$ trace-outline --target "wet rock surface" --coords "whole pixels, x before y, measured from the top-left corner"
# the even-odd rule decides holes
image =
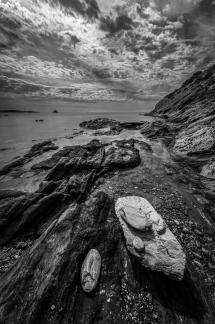
[[[96,118],[98,119],[88,120],[90,121],[85,121],[81,123],[80,122],[80,127],[93,130],[101,129],[103,128],[116,126],[120,123],[116,121],[108,118]]]
[[[0,287],[0,321],[7,323],[78,323],[213,323],[214,271],[215,261],[210,253],[215,247],[214,235],[204,228],[199,219],[195,219],[197,209],[181,195],[168,179],[165,172],[166,165],[148,149],[138,141],[132,140],[113,141],[105,144],[95,140],[86,145],[68,146],[55,153],[49,158],[32,167],[32,172],[42,172],[43,179],[37,191],[31,193],[6,189],[0,192],[1,270]],[[147,246],[139,236],[139,230],[132,242],[136,253],[132,253],[127,245],[123,229],[115,211],[116,200],[131,195],[147,199],[163,219],[159,226],[158,232],[162,235],[167,226],[175,236],[186,254],[187,263],[183,278],[180,282],[173,280],[159,268],[148,269],[138,256],[145,252]],[[90,250],[97,250],[101,258],[101,268],[96,265],[92,282],[82,281],[82,269],[86,268],[86,259]],[[142,226],[149,230],[154,227],[150,222]],[[175,166],[173,170],[179,172],[180,166]],[[157,176],[157,168],[164,170]],[[128,219],[126,224],[132,220]]]
[[[80,123],[80,127],[87,129],[94,130],[98,130],[94,133],[96,136],[100,136],[104,135],[108,136],[112,135],[116,135],[120,134],[123,130],[123,129],[132,130],[136,130],[141,129],[142,125],[144,125],[144,122],[120,122],[112,119],[106,118],[99,118],[91,120]],[[109,129],[104,129],[107,128]]]
[[[15,160],[7,164],[0,169],[0,176],[8,174],[8,173],[17,169],[26,164],[33,159],[38,156],[43,154],[43,153],[48,151],[57,150],[58,148],[53,142],[50,140],[35,144],[29,151],[29,152],[22,157],[18,158]]]

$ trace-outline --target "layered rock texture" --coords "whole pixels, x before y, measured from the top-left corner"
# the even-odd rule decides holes
[[[0,322],[6,324],[69,323],[118,323],[214,323],[215,316],[213,312],[214,278],[214,262],[210,250],[215,248],[215,240],[202,218],[199,207],[190,199],[186,199],[173,183],[166,178],[164,161],[156,156],[156,145],[151,151],[143,140],[112,140],[106,144],[95,139],[86,145],[68,146],[58,150],[49,157],[45,155],[41,161],[35,164],[31,161],[31,169],[27,171],[29,179],[34,175],[42,179],[35,192],[8,189],[0,191],[0,232],[1,236],[0,287]],[[19,164],[1,177],[1,181],[9,182],[24,172],[26,165]],[[118,207],[123,208],[123,214],[118,217]],[[142,216],[142,212],[146,212],[147,218]],[[132,237],[132,247],[128,240]],[[132,194],[136,197],[127,198]],[[185,253],[187,261],[185,268]]]
[[[214,178],[214,165],[213,161],[215,152],[215,64],[206,70],[197,72],[178,89],[167,96],[156,105],[152,115],[159,119],[151,123],[146,123],[142,130],[142,134],[151,137],[164,137],[166,141],[174,154],[179,156],[188,157],[190,161],[195,160],[196,167],[198,168],[202,175],[208,178]]]
[[[143,266],[156,271],[160,271],[169,276],[179,280],[183,279],[184,271],[185,271],[186,257],[181,246],[173,234],[166,225],[162,218],[154,209],[146,199],[134,196],[119,198],[116,203],[115,207],[117,216],[118,216],[123,229],[129,251],[140,259]]]

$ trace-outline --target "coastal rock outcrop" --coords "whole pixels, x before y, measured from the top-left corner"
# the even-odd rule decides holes
[[[115,207],[116,213],[121,223],[126,240],[127,247],[131,253],[140,259],[142,265],[154,271],[160,271],[173,278],[179,280],[183,280],[186,262],[186,257],[180,244],[165,223],[160,215],[155,210],[147,200],[143,198],[135,196],[129,196],[127,197],[119,198],[116,203]]]
[[[210,161],[214,157],[215,151],[215,65],[211,65],[208,69],[194,73],[193,76],[183,83],[181,87],[168,95],[164,98],[156,105],[154,110],[149,114],[156,118],[153,122],[145,122],[142,128],[142,134],[150,138],[162,138],[169,147],[176,158],[186,159],[192,157],[192,167],[198,170],[201,175],[211,178],[213,165]]]
[[[103,324],[162,323],[213,324],[215,316],[212,305],[214,270],[214,261],[210,251],[214,249],[215,243],[212,235],[206,234],[198,225],[191,221],[193,212],[188,209],[185,202],[175,190],[168,185],[165,178],[153,173],[148,166],[162,168],[162,162],[152,152],[151,147],[136,140],[130,139],[103,143],[95,140],[85,145],[68,146],[61,149],[48,158],[34,165],[27,173],[38,181],[35,191],[30,193],[20,188],[16,190],[1,190],[0,198],[0,322],[7,324],[39,324],[82,324],[99,323]],[[131,208],[127,205],[122,214],[123,227],[127,226],[132,234],[130,248],[123,234],[123,230],[115,211],[115,203],[119,197],[132,196],[145,196],[159,213],[161,217],[154,210],[150,218],[141,222],[141,211]],[[152,268],[142,262],[144,254],[151,260],[155,259],[158,244],[153,241],[155,236],[156,240],[164,238],[164,244],[177,260],[180,243],[186,253],[187,263],[182,280],[172,280],[173,277],[181,278],[184,259],[182,254],[180,269],[168,269],[164,275],[163,266],[169,256],[165,249],[157,251],[164,257]],[[88,254],[93,249],[99,252],[102,262],[91,263]],[[88,273],[93,275],[94,280],[89,280]],[[84,276],[82,280],[83,269],[88,269]],[[173,237],[171,231],[177,238],[177,243]],[[13,170],[7,178],[12,178]],[[95,271],[91,272],[92,263]],[[167,236],[171,241],[166,242]],[[153,210],[151,206],[147,212]]]
[[[115,120],[107,118],[98,118],[91,120],[82,122],[80,123],[80,127],[88,129],[95,130],[104,128],[108,127],[119,126],[117,125],[120,123]]]
[[[80,123],[80,127],[91,130],[99,130],[104,128],[108,128],[108,130],[98,131],[94,134],[97,135],[118,135],[123,129],[132,130],[136,130],[141,129],[142,125],[144,125],[145,121],[129,122],[122,122],[115,120],[107,118],[99,118],[91,120]]]
[[[13,170],[15,170],[20,167],[32,160],[34,158],[41,155],[46,152],[49,151],[53,150],[57,150],[58,148],[52,141],[49,140],[33,145],[31,149],[22,157],[18,158],[15,160],[3,166],[0,170],[0,177],[1,175],[5,175],[7,174]]]
[[[56,218],[63,206],[69,202],[82,202],[85,198],[97,179],[102,176],[104,176],[109,172],[113,172],[122,169],[126,169],[133,168],[139,165],[141,161],[138,148],[136,149],[133,141],[118,141],[105,145],[98,141],[93,141],[84,146],[73,146],[64,148],[45,161],[33,166],[33,170],[44,170],[48,172],[36,192],[31,194],[27,193],[20,194],[12,200],[7,198],[10,192],[0,193],[6,199],[0,199],[0,245],[10,241],[15,236],[27,230],[37,233],[43,223],[44,228],[48,226],[52,217]],[[38,153],[38,148],[34,153],[34,146],[30,155]]]

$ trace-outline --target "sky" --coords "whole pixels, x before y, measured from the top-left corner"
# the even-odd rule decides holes
[[[203,69],[215,62],[215,0],[102,0],[0,0],[0,96],[21,96],[58,97],[71,99],[102,100],[116,99],[120,100],[138,98],[145,100],[151,100],[158,99],[178,86],[196,70]]]

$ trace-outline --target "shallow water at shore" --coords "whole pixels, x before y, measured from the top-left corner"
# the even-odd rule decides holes
[[[100,117],[105,117],[115,119],[121,121],[141,121],[150,119],[151,118],[139,114],[151,111],[154,108],[155,102],[99,102],[95,103],[85,102],[78,102],[54,100],[30,99],[1,99],[0,104],[0,165],[6,163],[17,156],[24,153],[36,142],[51,138],[52,139],[71,135],[79,126],[80,122]],[[2,110],[13,110],[36,111],[39,113],[1,113]],[[59,113],[52,113],[55,109]],[[38,122],[35,120],[43,120]]]

